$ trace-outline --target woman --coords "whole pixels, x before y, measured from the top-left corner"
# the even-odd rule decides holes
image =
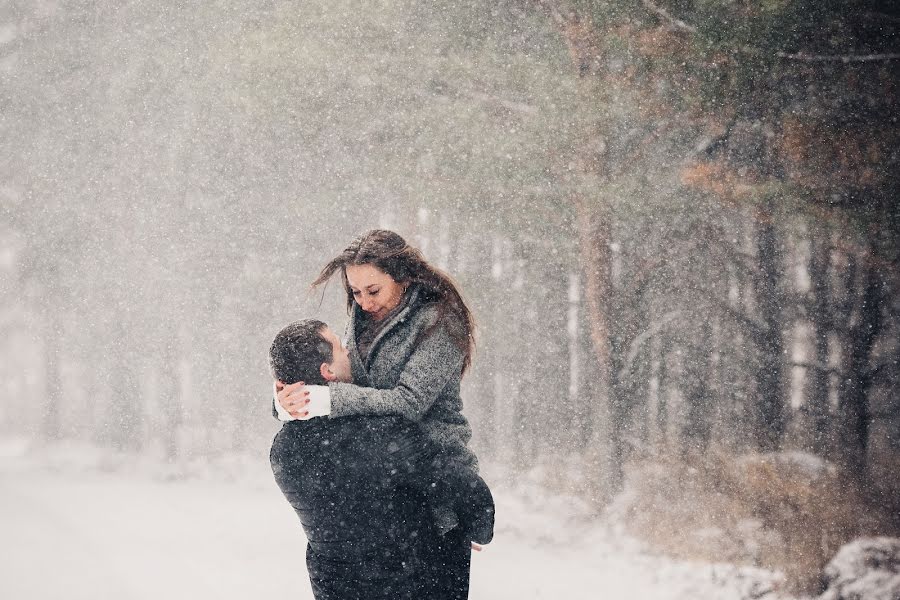
[[[359,237],[323,268],[313,287],[326,283],[335,273],[340,272],[346,295],[350,320],[346,342],[350,357],[353,384],[332,382],[327,386],[306,386],[301,382],[283,387],[277,394],[277,401],[295,418],[305,418],[311,415],[327,415],[331,418],[363,414],[375,415],[394,414],[419,422],[427,437],[434,441],[448,457],[477,470],[477,459],[467,445],[471,437],[471,428],[462,413],[460,386],[462,377],[470,365],[474,347],[472,315],[450,278],[427,262],[420,251],[410,246],[396,233],[385,230],[372,230]],[[437,514],[438,530],[450,532],[441,537],[435,572],[443,591],[453,590],[451,597],[467,598],[470,561],[469,541],[455,525],[453,514]]]

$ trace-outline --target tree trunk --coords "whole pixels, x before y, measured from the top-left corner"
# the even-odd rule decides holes
[[[567,388],[568,406],[572,420],[576,425],[571,431],[574,446],[581,449],[585,440],[582,435],[582,428],[577,425],[589,419],[591,412],[588,408],[587,403],[588,398],[581,384],[581,338],[579,334],[581,327],[581,278],[577,272],[569,272],[567,276],[568,286],[568,299],[566,323],[567,339],[568,371],[568,384]]]
[[[592,340],[596,361],[592,370],[596,383],[595,389],[601,397],[596,399],[608,406],[610,419],[609,428],[609,449],[607,469],[609,493],[614,493],[620,489],[622,481],[622,462],[624,455],[624,438],[622,428],[622,408],[616,398],[612,388],[611,333],[608,317],[610,310],[612,272],[611,265],[611,225],[608,207],[601,201],[591,203],[580,195],[576,201],[580,254],[585,284],[585,298],[590,336]],[[596,434],[602,430],[599,423],[594,423],[594,444],[600,444]]]
[[[44,312],[49,320],[44,338],[44,392],[46,408],[43,414],[40,429],[43,440],[48,441],[55,441],[62,438],[62,386],[60,353],[61,349],[61,324],[57,309],[51,307]]]
[[[664,330],[658,338],[654,338],[653,350],[655,355],[654,363],[656,372],[656,383],[655,396],[656,400],[655,415],[655,440],[658,451],[664,449],[668,443],[669,410],[667,398],[667,392],[669,376],[667,365],[667,359],[671,349],[670,338]]]
[[[693,452],[705,454],[708,448],[711,432],[712,395],[710,385],[712,377],[712,328],[709,320],[705,319],[700,322],[696,341],[685,365],[685,399],[687,406],[686,417],[681,436],[681,445],[682,455],[687,455]]]
[[[509,412],[509,443],[512,453],[512,463],[516,472],[525,472],[533,463],[536,439],[534,433],[531,429],[539,417],[539,409],[542,402],[548,397],[540,392],[535,369],[507,362],[510,368],[510,388],[505,393],[505,403]],[[518,244],[511,244],[511,255],[507,265],[513,280],[509,282],[515,298],[523,299],[519,307],[522,312],[515,321],[515,339],[521,343],[531,345],[535,331],[529,317],[536,313],[535,294],[522,294],[524,288],[532,289],[525,281],[529,271],[523,267],[527,261],[527,249]],[[543,335],[553,335],[552,327],[547,327],[547,331],[542,331]],[[538,348],[535,348],[534,356],[539,356]],[[535,364],[545,364],[538,359]],[[545,420],[548,425],[553,426]]]
[[[613,262],[613,282],[607,311],[610,330],[610,374],[609,391],[612,422],[620,431],[613,436],[621,439],[622,446],[620,460],[624,463],[643,447],[642,443],[646,438],[648,343],[639,337],[650,322],[644,297],[646,285],[632,285],[643,277],[635,275],[628,280],[630,285],[626,285],[624,280],[615,281],[620,271]],[[615,262],[621,257],[617,254],[611,254]]]
[[[828,234],[814,229],[810,242],[810,254],[809,271],[811,292],[812,296],[809,319],[813,327],[814,347],[812,366],[807,372],[808,382],[808,395],[806,401],[806,411],[808,419],[810,448],[813,452],[822,456],[828,456],[830,447],[829,373],[827,369],[829,361],[828,338],[832,326],[830,311],[831,295],[828,277],[831,252],[831,245],[824,236]]]
[[[612,260],[611,251],[612,219],[609,207],[603,199],[591,202],[582,192],[576,192],[575,203],[581,263],[584,276],[584,294],[588,323],[596,361],[589,376],[595,380],[591,386],[597,396],[595,400],[605,405],[609,412],[609,442],[607,466],[608,496],[621,489],[624,442],[622,417],[624,410],[613,386],[612,339],[609,322],[612,288]],[[597,98],[598,85],[602,87],[600,68],[602,64],[600,35],[590,14],[575,7],[562,8],[549,2],[545,6],[569,51],[572,66],[581,83],[581,94],[587,103]],[[602,138],[595,135],[579,148],[574,149],[572,159],[580,186],[584,180],[596,182],[594,188],[599,190],[599,182],[605,180],[609,174],[603,164],[605,148]],[[592,424],[592,453],[599,457],[603,455],[600,434],[604,425],[595,418]]]
[[[648,449],[650,442],[650,383],[652,375],[652,351],[649,343],[644,343],[641,348],[629,375],[628,388],[628,402],[631,407],[629,411],[634,436],[639,446],[638,451],[643,455]]]
[[[873,383],[869,369],[872,350],[883,325],[882,310],[884,299],[884,282],[875,265],[874,254],[870,248],[863,265],[863,288],[856,319],[852,319],[847,335],[845,373],[840,386],[840,410],[844,435],[842,461],[850,472],[864,479],[866,475],[870,427],[872,418],[869,394]]]
[[[121,323],[114,329],[114,337],[109,345],[112,355],[108,365],[108,378],[111,396],[105,421],[105,439],[115,451],[138,451],[142,445],[140,422],[143,417],[143,391],[137,373],[136,357],[137,353],[130,351],[130,347],[136,337],[129,335],[129,328]]]
[[[756,236],[758,272],[755,282],[755,295],[762,323],[762,334],[759,365],[756,374],[758,401],[755,436],[760,451],[774,451],[780,449],[787,422],[784,379],[785,365],[785,346],[783,330],[783,283],[782,248],[774,223],[772,211],[773,199],[769,198],[758,210]]]

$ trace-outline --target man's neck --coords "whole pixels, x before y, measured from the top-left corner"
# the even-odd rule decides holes
[[[308,377],[303,377],[291,383],[285,383],[285,385],[291,385],[300,381],[304,382],[305,385],[327,385],[328,381],[323,378],[320,373],[316,372],[315,375]]]

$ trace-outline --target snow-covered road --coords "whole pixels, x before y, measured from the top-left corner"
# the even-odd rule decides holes
[[[312,598],[303,562],[305,544],[299,524],[275,486],[188,481],[161,482],[146,477],[103,474],[70,475],[3,469],[0,464],[0,598],[7,600],[145,600],[261,598],[295,600]],[[540,508],[521,498],[505,498],[501,493],[498,497],[498,528],[495,543],[473,558],[471,599],[491,600],[545,598],[624,600],[735,600],[745,596],[754,583],[741,572],[723,567],[680,563],[642,553],[637,548],[600,527],[580,528],[567,524],[559,506],[547,506],[543,517]]]

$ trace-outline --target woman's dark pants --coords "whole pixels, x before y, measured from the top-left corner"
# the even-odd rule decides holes
[[[471,542],[466,534],[458,528],[438,538],[437,544],[430,544],[431,548],[427,560],[425,591],[422,597],[431,600],[466,600],[468,596],[470,575],[471,551]]]

